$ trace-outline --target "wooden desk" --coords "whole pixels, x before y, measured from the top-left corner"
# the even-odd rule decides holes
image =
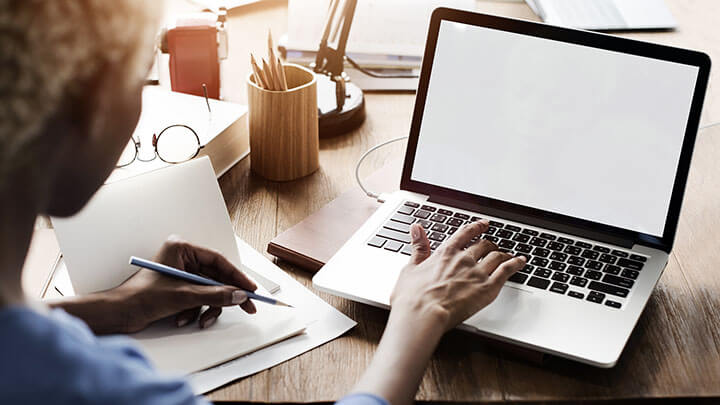
[[[442,341],[428,368],[417,396],[418,400],[491,402],[505,400],[542,402],[671,397],[720,397],[720,271],[716,268],[720,255],[717,245],[720,223],[720,160],[720,126],[701,131],[697,145],[675,247],[667,268],[617,366],[607,371],[559,359],[540,365],[513,358],[472,336],[457,332],[449,333]],[[353,164],[367,148],[379,142],[408,132],[414,96],[406,94],[367,94],[368,121],[354,133],[321,142],[321,169],[309,177],[290,183],[271,183],[251,174],[246,158],[221,179],[221,185],[236,232],[257,249],[263,251],[272,237],[290,227],[349,188],[354,187]],[[271,369],[217,390],[210,395],[211,400],[287,402],[333,401],[345,394],[353,385],[370,361],[386,321],[387,312],[321,293],[321,297],[358,322],[358,326],[341,338]],[[225,83],[228,99],[245,103],[244,78],[248,71],[248,50],[264,55],[265,33],[269,26],[277,36],[287,31],[287,6],[285,1],[271,1],[230,12],[231,65],[238,78]],[[720,3],[714,0],[667,0],[681,27],[675,32],[622,34],[635,38],[700,49],[720,62],[720,33],[715,24],[720,11]],[[478,2],[479,10],[508,16],[536,19],[524,3]],[[703,116],[703,124],[720,121],[718,73],[714,70]],[[379,168],[388,158],[402,156],[402,145],[396,145],[374,155],[367,161],[367,172]],[[311,275],[279,262],[287,271],[309,287]]]

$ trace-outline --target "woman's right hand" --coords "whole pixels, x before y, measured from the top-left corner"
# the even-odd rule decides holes
[[[483,239],[471,244],[472,240],[488,230],[489,225],[487,221],[480,221],[463,226],[437,250],[431,254],[430,243],[423,228],[416,224],[411,227],[411,233],[413,244],[413,252],[409,263],[403,268],[391,298],[391,304],[393,312],[399,311],[410,318],[429,317],[443,326],[443,332],[456,326],[489,304],[496,298],[507,279],[526,264],[526,260],[523,256],[513,257],[508,254],[500,252],[495,244]]]

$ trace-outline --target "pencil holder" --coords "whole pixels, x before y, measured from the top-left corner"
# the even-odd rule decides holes
[[[293,64],[285,64],[284,68],[289,90],[285,91],[272,91],[263,89],[255,83],[251,73],[248,77],[248,119],[250,143],[251,167],[252,171],[267,179],[275,181],[290,181],[311,174],[319,168],[318,110],[317,103],[317,92],[315,75],[309,69]]]

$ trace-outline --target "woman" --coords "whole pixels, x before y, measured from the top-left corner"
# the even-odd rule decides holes
[[[158,374],[127,338],[96,336],[139,331],[155,320],[174,315],[178,327],[210,327],[225,306],[239,305],[250,314],[256,310],[241,289],[255,290],[255,285],[217,252],[176,240],[169,240],[154,259],[189,271],[200,272],[234,287],[194,286],[142,270],[115,289],[47,304],[25,298],[21,285],[21,271],[37,215],[71,216],[80,210],[111,172],[136,123],[140,112],[141,85],[146,74],[155,27],[156,3],[139,0],[0,0],[0,280],[0,403],[87,403],[182,404],[204,403],[204,399],[195,397],[185,381]],[[374,360],[351,394],[342,403],[402,403],[412,401],[429,357],[443,334],[492,301],[508,277],[525,264],[524,258],[511,258],[485,240],[465,248],[473,238],[488,229],[485,221],[464,226],[433,255],[422,227],[412,227],[413,255],[401,275],[391,299],[392,308],[387,326]]]

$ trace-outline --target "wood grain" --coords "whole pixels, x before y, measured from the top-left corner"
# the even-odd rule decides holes
[[[290,181],[309,175],[318,169],[319,161],[318,111],[317,104],[317,84],[314,74],[306,68],[292,64],[284,64],[284,69],[290,89],[285,91],[274,91],[266,90],[259,86],[249,74],[247,83],[248,93],[248,124],[251,152],[251,170],[269,180],[278,181]]]
[[[718,402],[720,383],[720,254],[717,244],[720,239],[720,161],[720,127],[700,131],[673,255],[617,366],[607,371],[560,359],[552,359],[540,365],[498,350],[494,345],[461,332],[450,332],[442,341],[430,363],[417,395],[418,400],[477,402],[519,401],[548,403],[647,398],[711,398],[708,403]],[[242,161],[220,180],[221,186],[236,232],[256,249],[264,253],[267,242],[352,187],[354,163],[365,150],[379,142],[408,133],[414,98],[411,94],[366,94],[367,122],[353,133],[320,141],[318,172],[289,183],[273,183],[251,173],[248,158]],[[317,294],[360,324],[341,338],[273,368],[220,388],[208,396],[215,401],[285,402],[335,401],[349,390],[370,361],[387,319],[387,312],[322,293]],[[230,35],[230,76],[223,85],[226,98],[247,104],[246,86],[250,52],[264,53],[267,29],[281,35],[287,31],[287,1],[271,0],[230,12],[228,24]],[[720,31],[717,27],[720,5],[717,0],[665,0],[680,23],[675,32],[637,32],[618,35],[701,50],[720,61]],[[523,2],[478,1],[479,11],[513,17],[537,19]],[[702,124],[720,121],[720,100],[717,95],[719,68],[712,71]],[[403,157],[404,145],[396,144],[374,153],[367,161],[363,173],[368,174],[392,160]],[[296,279],[311,288],[310,275],[284,263],[278,264]]]

